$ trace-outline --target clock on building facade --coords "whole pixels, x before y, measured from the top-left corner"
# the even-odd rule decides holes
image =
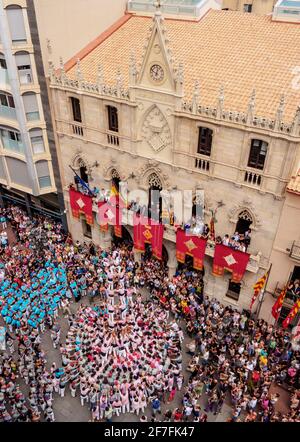
[[[150,76],[153,81],[157,82],[161,82],[164,80],[164,76],[165,76],[163,68],[159,65],[157,64],[155,64],[151,66],[150,71]]]

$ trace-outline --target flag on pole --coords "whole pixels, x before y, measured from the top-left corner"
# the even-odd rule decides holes
[[[211,211],[212,214],[210,222],[210,235],[212,240],[215,241],[215,216],[213,211]]]
[[[75,174],[77,182],[78,183],[85,189],[88,191],[89,196],[93,197],[95,196],[93,191],[92,191],[88,185],[78,174],[71,166],[69,166],[73,173]]]
[[[290,324],[294,318],[297,314],[300,309],[300,300],[297,300],[296,302],[290,311],[288,315],[283,322],[282,325],[283,328],[287,328]]]
[[[272,311],[272,315],[275,319],[277,321],[279,317],[286,294],[287,290],[287,286],[285,286],[283,290],[281,292],[274,305],[273,306]]]
[[[259,295],[264,287],[265,287],[267,279],[268,279],[268,275],[270,271],[270,268],[255,284],[253,287],[254,291],[250,306],[250,311],[251,311],[254,304]]]

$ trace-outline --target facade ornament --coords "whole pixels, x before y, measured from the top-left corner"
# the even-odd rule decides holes
[[[298,136],[300,133],[300,104],[297,108],[293,122],[292,127],[292,134]]]
[[[197,111],[199,103],[200,93],[200,85],[198,80],[196,80],[194,84],[194,90],[192,102],[192,111],[193,113],[197,113]]]
[[[245,219],[252,222],[251,229],[256,230],[261,225],[261,221],[252,200],[250,198],[246,197],[244,200],[237,204],[235,204],[229,209],[228,214],[229,221],[234,224],[236,224],[239,218]]]
[[[78,82],[78,86],[80,90],[82,88],[83,78],[83,77],[81,69],[80,59],[78,57],[76,65],[76,75]]]
[[[183,91],[184,75],[184,68],[183,63],[179,63],[176,73],[176,85],[177,93],[181,95],[183,95]]]
[[[170,186],[169,176],[166,173],[165,175],[159,167],[158,169],[159,162],[155,160],[148,160],[139,171],[139,173],[137,173],[136,179],[137,183],[142,187],[140,188],[148,189],[149,187],[149,178],[152,174],[154,177],[154,175],[158,176],[161,186],[164,189],[168,189]]]
[[[142,130],[142,136],[147,142],[154,151],[158,152],[172,145],[172,137],[169,125],[164,115],[156,105],[151,107],[146,116],[143,123]]]
[[[87,173],[90,177],[92,173],[92,168],[87,158],[84,153],[80,150],[77,150],[71,161],[72,166],[74,170],[78,170],[82,167],[86,167]]]
[[[59,60],[60,68],[60,76],[62,84],[64,84],[66,80],[66,75],[64,65],[63,59],[61,56]]]
[[[123,86],[123,77],[119,66],[116,77],[117,95],[119,98],[121,95],[122,90]]]
[[[248,106],[247,120],[247,124],[252,124],[253,118],[254,118],[256,99],[256,91],[257,90],[253,89],[252,94],[251,94]]]
[[[157,21],[160,22],[164,19],[162,18],[161,5],[161,0],[157,0],[154,2],[154,6],[156,9],[153,19],[153,21]]]
[[[100,63],[98,66],[97,80],[99,93],[102,95],[104,88],[104,76],[103,67]]]
[[[47,45],[48,57],[48,61],[52,60],[52,48],[50,39],[47,38]]]
[[[55,70],[53,62],[50,60],[49,60],[48,65],[48,69],[50,81],[51,83],[52,81],[55,77]]]
[[[276,116],[275,125],[275,130],[277,130],[279,129],[283,118],[285,103],[285,98],[284,94],[280,97],[280,101]]]
[[[224,87],[225,86],[221,85],[219,93],[218,102],[217,114],[217,118],[221,119],[223,110],[224,102]]]
[[[122,178],[124,174],[120,172],[119,166],[114,158],[111,158],[109,162],[103,167],[103,177],[105,181],[111,181],[113,177],[114,178],[118,178],[121,179],[121,176]]]
[[[136,58],[135,54],[133,50],[131,50],[130,59],[129,69],[130,75],[130,83],[133,85],[137,84],[136,83],[137,75],[137,69]]]

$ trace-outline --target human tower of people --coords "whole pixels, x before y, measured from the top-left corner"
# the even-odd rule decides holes
[[[66,387],[70,388],[72,397],[79,396],[82,406],[89,404],[93,420],[110,420],[128,412],[136,413],[140,421],[147,421],[147,406],[152,410],[152,420],[173,421],[206,421],[213,414],[221,413],[225,401],[232,406],[231,421],[299,421],[299,353],[291,348],[286,333],[281,329],[274,330],[263,319],[256,323],[236,310],[204,295],[202,274],[184,267],[178,271],[173,279],[168,278],[164,264],[145,255],[141,265],[136,264],[131,248],[127,245],[113,245],[109,251],[100,250],[93,245],[74,243],[62,233],[61,225],[41,216],[30,218],[18,207],[12,206],[0,210],[3,231],[10,226],[16,237],[15,245],[4,240],[0,250],[0,313],[7,330],[6,336],[7,350],[0,353],[0,421],[55,421],[53,405],[57,393],[64,397]],[[62,367],[58,368],[45,358],[41,343],[41,335],[49,329],[54,347],[61,349]],[[280,414],[276,409],[280,398],[278,393],[272,393],[272,387],[278,383],[292,393],[286,410]],[[184,326],[192,339],[187,349],[191,356],[186,375],[182,361],[184,333],[179,325]],[[68,318],[69,326],[66,341],[62,342],[57,319],[62,313]],[[182,406],[161,412],[163,403],[172,404],[176,393]],[[43,244],[39,245],[31,232],[38,227],[43,234]],[[143,300],[144,286],[150,293],[150,299]],[[69,305],[75,301],[77,311],[73,316]],[[90,306],[79,301],[86,296],[91,300]]]

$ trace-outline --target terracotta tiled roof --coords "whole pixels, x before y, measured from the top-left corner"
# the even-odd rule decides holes
[[[297,174],[296,175],[292,177],[287,187],[287,191],[293,193],[300,195],[300,169],[299,169]]]
[[[300,24],[273,22],[270,16],[260,16],[232,11],[220,11],[212,10],[198,22],[166,19],[165,22],[172,52],[177,64],[181,62],[185,65],[184,84],[185,99],[191,100],[196,78],[200,84],[200,103],[207,106],[216,106],[221,84],[224,86],[224,108],[228,110],[246,112],[252,90],[256,88],[256,107],[255,114],[269,118],[274,118],[279,105],[281,95],[285,93],[286,101],[283,120],[287,122],[292,121],[300,101],[300,87],[297,87],[295,68],[300,65]],[[144,45],[149,33],[152,18],[132,16],[113,29],[104,39],[99,38],[99,44],[91,50],[91,44],[81,52],[81,69],[86,81],[96,82],[98,65],[103,65],[105,84],[115,85],[117,69],[120,68],[126,88],[129,81],[129,62],[131,50],[135,50],[137,62],[142,62],[141,58]],[[76,66],[69,69],[69,76],[75,77]],[[72,63],[65,66],[70,67]]]

